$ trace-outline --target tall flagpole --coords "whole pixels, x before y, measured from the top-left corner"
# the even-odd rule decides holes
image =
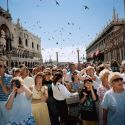
[[[7,1],[7,12],[9,12],[8,0]]]
[[[124,18],[125,16],[125,0],[124,1]]]

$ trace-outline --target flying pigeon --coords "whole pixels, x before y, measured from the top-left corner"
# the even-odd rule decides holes
[[[69,21],[68,24],[69,25],[70,25]]]
[[[55,0],[57,6],[58,5],[59,6],[60,5],[58,1]]]
[[[89,7],[85,5],[83,5],[85,9],[89,9]]]

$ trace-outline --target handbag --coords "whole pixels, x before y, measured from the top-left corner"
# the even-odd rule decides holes
[[[68,98],[66,98],[66,102],[68,105],[71,104],[75,104],[80,102],[79,94],[77,93],[73,93],[73,95]]]

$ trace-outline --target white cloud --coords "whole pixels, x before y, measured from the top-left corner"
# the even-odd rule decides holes
[[[49,61],[50,57],[52,60],[52,61],[56,61],[56,52],[58,52],[58,61],[61,62],[72,62],[77,63],[78,61],[78,55],[77,50],[79,47],[79,57],[82,62],[83,55],[84,53],[84,58],[86,56],[85,51],[85,47],[79,46],[75,47],[77,46],[74,47],[70,47],[56,48],[50,48],[42,50],[43,59],[44,63],[45,61]]]

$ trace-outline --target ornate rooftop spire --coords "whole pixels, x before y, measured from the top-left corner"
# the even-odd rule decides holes
[[[115,21],[116,21],[116,14],[115,7],[113,7],[113,13],[112,20]]]

